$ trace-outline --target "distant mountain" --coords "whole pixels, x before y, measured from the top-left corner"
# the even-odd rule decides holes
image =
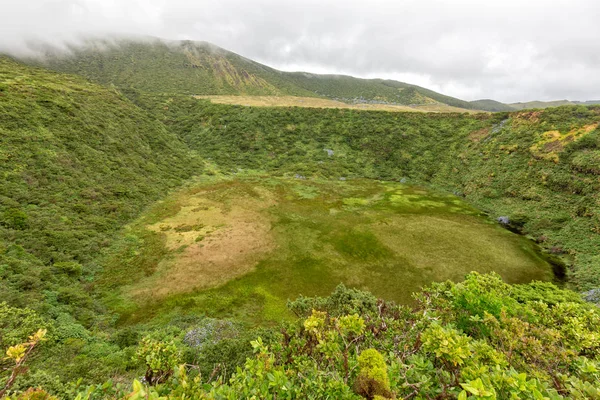
[[[489,99],[466,101],[411,84],[392,80],[376,79],[364,79],[343,75],[323,75],[304,72],[286,72],[277,70],[206,42],[188,41],[171,41],[145,37],[133,38],[89,39],[77,45],[70,45],[67,51],[40,45],[43,57],[23,61],[62,72],[79,74],[95,82],[107,85],[114,85],[131,98],[140,92],[169,94],[214,95],[298,96],[325,98],[351,103],[389,104],[419,106],[444,105],[463,109],[496,112],[579,104],[600,104],[600,101],[573,102],[568,100],[546,102],[536,101],[507,104]]]
[[[514,110],[518,110],[538,108],[545,108],[562,106],[567,105],[595,105],[600,104],[600,100],[578,101],[571,101],[564,99],[566,100],[546,101],[537,101],[523,102],[508,104]]]
[[[556,107],[568,105],[593,105],[600,104],[600,100],[580,101],[559,100],[553,101],[536,101],[512,103],[508,104],[489,99],[481,99],[483,100],[470,101],[471,105],[476,109],[495,112],[506,111],[518,111],[528,109],[543,109],[552,107]]]
[[[256,62],[206,42],[172,41],[144,38],[145,39],[89,40],[81,45],[71,46],[68,52],[45,48],[43,60],[25,60],[61,72],[76,73],[99,83],[115,85],[126,93],[144,92],[201,95],[287,95],[328,98],[351,103],[384,103],[404,105],[419,105],[442,104],[467,109],[476,109],[472,103],[438,93],[418,86],[392,80],[374,79],[363,79],[341,75],[321,75],[302,72],[283,72]]]
[[[600,105],[600,100],[590,100],[586,101],[574,101],[573,103],[580,105]]]
[[[566,100],[546,101],[538,101],[522,102],[508,104],[515,110],[521,110],[526,109],[541,108],[556,107],[566,105],[573,105],[577,103],[575,103],[565,99]]]
[[[515,111],[516,109],[510,105],[493,100],[489,99],[480,99],[482,100],[471,101],[470,103],[473,107],[477,109],[495,112],[506,111]]]

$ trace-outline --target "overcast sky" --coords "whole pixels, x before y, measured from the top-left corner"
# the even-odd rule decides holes
[[[22,51],[27,40],[42,39],[58,43],[86,35],[125,33],[157,36],[169,39],[205,40],[275,68],[286,70],[301,70],[319,73],[340,73],[363,77],[390,78],[416,84],[467,100],[490,98],[506,102],[563,99],[577,100],[600,99],[600,0],[346,0],[342,1],[320,0],[298,1],[270,0],[0,0],[0,52]]]

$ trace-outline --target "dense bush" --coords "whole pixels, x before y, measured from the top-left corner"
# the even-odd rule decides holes
[[[49,329],[48,340],[32,362],[50,371],[53,380],[79,378],[101,380],[113,371],[122,369],[124,354],[118,363],[105,360],[113,351],[103,347],[107,329],[112,326],[115,318],[108,313],[93,291],[94,278],[99,269],[97,258],[123,227],[146,206],[199,170],[199,165],[183,143],[116,91],[98,86],[79,78],[25,66],[0,56],[0,81],[2,85],[0,96],[0,300],[7,306],[33,310]],[[21,330],[15,327],[13,333],[0,336],[2,348]],[[22,316],[26,337],[32,333],[27,314]],[[11,320],[1,318],[0,326]],[[41,382],[46,380],[36,373]]]
[[[259,338],[252,342],[255,354],[228,380],[206,384],[202,377],[181,366],[170,381],[154,387],[134,383],[133,399],[149,395],[163,398],[222,399],[266,398],[305,399],[337,398],[356,399],[414,398],[421,399],[457,398],[490,399],[599,399],[600,393],[597,384],[600,380],[600,312],[597,308],[550,284],[508,285],[496,275],[471,274],[461,283],[446,282],[432,285],[416,295],[417,303],[413,309],[379,300],[376,306],[353,308],[351,299],[372,297],[367,293],[339,287],[331,299],[301,299],[316,306],[309,316],[282,326],[278,339],[267,344]],[[554,299],[564,298],[569,300],[548,303],[537,299],[549,294]]]

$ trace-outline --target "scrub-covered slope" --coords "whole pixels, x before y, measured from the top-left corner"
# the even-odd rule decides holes
[[[311,97],[321,97],[356,103],[387,103],[405,105],[441,104],[468,109],[476,109],[471,103],[437,93],[421,87],[397,81],[377,79],[362,79],[349,76],[312,74],[301,72],[294,73],[279,71],[205,42],[181,41],[165,41],[149,38],[138,39],[90,40],[83,45],[72,46],[69,53],[48,51],[42,64],[55,70],[79,74],[104,84],[114,84],[131,96],[135,96],[136,92],[157,93],[170,93],[198,95],[289,95]]]
[[[131,218],[146,204],[164,194],[167,188],[178,185],[195,170],[189,150],[174,136],[116,91],[91,84],[78,77],[58,74],[24,66],[6,58],[0,58],[0,170],[3,178],[0,187],[0,227],[1,237],[24,246],[46,262],[71,260],[82,261],[88,260],[92,252],[98,250],[102,239],[91,232],[110,232]]]
[[[101,368],[112,369],[108,363],[94,360],[106,352],[113,353],[117,350],[104,347],[100,353],[88,359],[67,340],[86,338],[89,344],[94,341],[85,328],[104,326],[113,317],[103,314],[102,309],[92,296],[90,286],[98,269],[94,260],[110,242],[120,228],[138,214],[143,207],[166,194],[169,188],[180,185],[184,179],[197,171],[197,164],[187,148],[174,136],[116,91],[92,84],[79,77],[59,74],[25,66],[7,58],[0,58],[0,308],[0,347],[5,348],[16,334],[10,323],[12,317],[17,318],[21,330],[30,326],[23,315],[8,313],[1,303],[6,301],[10,306],[29,307],[39,312],[46,326],[52,325],[52,339],[57,345],[55,354],[46,366],[58,365],[55,371],[64,375],[75,371],[68,365],[73,362],[86,371],[84,377],[98,372],[88,361]]]
[[[252,332],[238,320],[215,320],[197,312],[203,308],[236,318],[245,311],[233,296],[177,297],[172,308],[139,308],[157,319],[141,325],[117,308],[119,285],[152,290],[155,268],[165,257],[162,242],[186,255],[181,237],[213,246],[205,225],[179,222],[186,214],[215,215],[212,225],[221,230],[221,191],[212,191],[219,206],[193,204],[182,211],[165,194],[202,170],[194,153],[206,160],[206,174],[233,173],[254,168],[261,185],[270,182],[262,176],[287,175],[299,197],[283,197],[281,201],[310,206],[315,182],[332,189],[331,179],[369,178],[427,184],[465,197],[467,201],[536,239],[548,252],[570,265],[569,276],[578,289],[600,287],[600,169],[600,107],[563,107],[541,111],[490,115],[395,113],[329,109],[264,108],[218,105],[184,96],[153,97],[126,86],[128,98],[113,89],[0,58],[0,348],[5,352],[42,328],[48,328],[47,340],[26,359],[27,369],[12,369],[21,348],[13,347],[0,366],[0,391],[13,370],[19,375],[11,391],[40,386],[61,398],[110,398],[123,398],[133,378],[146,374],[146,383],[157,384],[160,395],[199,397],[208,391],[223,398],[293,396],[366,398],[411,396],[425,392],[424,398],[467,396],[467,392],[522,397],[537,391],[551,397],[597,398],[599,340],[597,308],[584,304],[576,293],[556,289],[547,283],[508,287],[495,276],[470,276],[465,283],[440,285],[424,292],[414,310],[377,301],[367,294],[341,288],[329,299],[302,299],[289,305],[304,318],[299,324]],[[372,236],[347,230],[327,237],[332,246],[321,249],[350,259],[372,254]],[[299,229],[315,220],[291,209],[280,215],[280,222]],[[153,219],[148,235],[139,235],[134,220],[146,206],[161,198],[142,215]],[[370,211],[361,198],[350,197],[346,209],[364,208],[366,218]],[[127,386],[109,383],[87,389],[84,384],[104,382],[111,377]],[[145,397],[151,389],[136,382],[136,397]],[[253,230],[241,230],[244,239],[261,239]],[[352,235],[368,247],[347,246]],[[247,369],[228,380],[248,356]],[[250,340],[260,336],[265,340],[253,342],[258,358],[253,358]],[[330,313],[305,317],[312,308]],[[402,201],[404,193],[390,193],[390,200]],[[377,379],[373,378],[366,363],[377,368]],[[196,381],[185,380],[199,371],[203,376]],[[319,216],[327,223],[331,217],[328,210]],[[248,305],[261,300],[249,293]],[[224,257],[232,255],[232,246],[225,247]],[[257,221],[241,219],[244,228]],[[390,248],[410,241],[389,242]],[[197,387],[211,379],[214,385]],[[191,283],[183,273],[180,282]]]

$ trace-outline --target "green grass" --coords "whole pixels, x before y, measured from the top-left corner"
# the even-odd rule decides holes
[[[220,181],[214,179],[174,195],[157,206],[162,209],[169,202],[184,204],[211,199],[229,205],[219,212],[229,216],[241,204],[246,204],[242,218],[251,222],[259,216],[271,225],[265,233],[275,244],[271,251],[260,254],[251,269],[240,275],[236,265],[223,263],[221,268],[232,268],[231,275],[218,283],[196,291],[179,285],[163,296],[157,294],[174,281],[171,270],[175,271],[180,263],[187,263],[186,251],[194,252],[194,246],[203,246],[215,233],[208,234],[201,243],[192,243],[183,250],[167,251],[158,265],[159,279],[139,277],[135,285],[122,285],[122,311],[126,323],[139,322],[154,318],[166,319],[175,314],[204,314],[214,317],[231,317],[255,324],[274,322],[290,316],[285,307],[286,300],[301,296],[327,295],[340,283],[370,291],[379,296],[404,303],[411,303],[411,293],[433,281],[460,280],[470,271],[499,272],[508,282],[519,283],[552,279],[551,268],[536,251],[533,243],[500,227],[457,198],[418,187],[361,179],[348,181],[287,179],[283,178],[241,176]],[[119,277],[111,272],[111,263],[122,268],[124,259],[120,250],[105,262],[106,280],[114,283]],[[143,217],[133,225],[139,237],[148,231],[147,217]],[[173,218],[180,222],[188,217],[196,221],[196,214],[186,214],[187,204]],[[194,274],[192,268],[185,279],[202,285],[202,273]],[[132,242],[140,256],[137,261],[146,259],[144,247]],[[140,285],[154,294],[139,296]],[[197,259],[196,263],[199,273],[205,260]],[[239,213],[227,223],[234,227]],[[216,228],[214,241],[221,240]],[[149,267],[135,266],[138,271]],[[153,259],[147,259],[148,264],[154,265]],[[166,231],[160,235],[173,234]]]

